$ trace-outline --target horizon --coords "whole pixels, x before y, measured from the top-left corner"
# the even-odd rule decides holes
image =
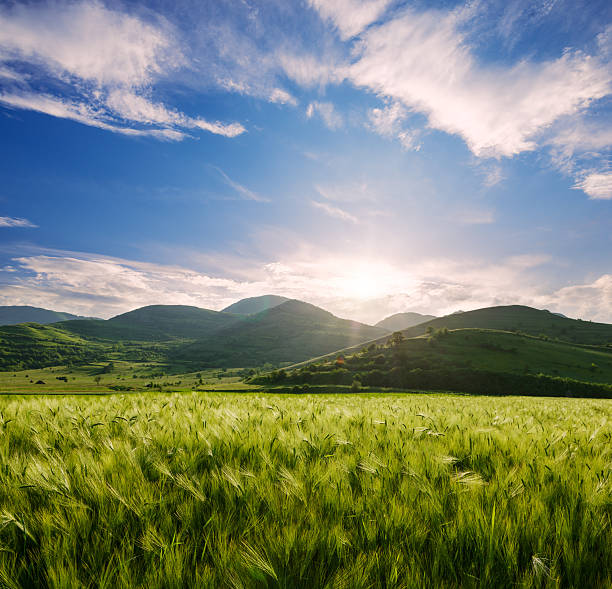
[[[576,2],[562,0],[535,7],[527,1],[477,3],[445,1],[355,0],[294,2],[88,1],[0,4],[0,125],[4,187],[0,194],[0,304],[32,306],[106,318],[150,304],[181,304],[216,310],[263,292],[308,302],[339,316],[371,324],[401,311],[442,316],[458,311],[515,304],[612,324],[612,4],[603,0]]]
[[[212,309],[190,305],[178,305],[154,303],[140,307],[131,308],[120,312],[115,315],[105,317],[95,316],[80,316],[65,309],[46,309],[29,305],[13,305],[17,307],[30,307],[60,313],[70,314],[89,319],[93,319],[108,320],[118,316],[138,310],[142,308],[160,306],[183,306],[213,311],[221,313],[226,311],[227,307],[245,300],[255,299],[268,296],[275,296],[268,294],[264,294],[244,299],[240,299],[221,309]],[[538,311],[547,312],[567,319],[592,322],[590,320],[586,320],[579,317],[572,317],[547,309],[532,307],[511,303],[507,305],[501,305],[489,307],[482,307],[471,309],[459,309],[440,316],[432,316],[436,319],[440,319],[451,315],[467,313],[495,307],[527,307]],[[384,320],[396,315],[407,314],[413,313],[428,316],[427,314],[422,314],[409,310],[402,311],[381,317],[377,320],[369,323],[361,322],[365,324],[374,326]],[[336,315],[327,309],[316,306],[324,311],[330,312],[338,318],[353,321],[360,321],[353,317]],[[314,303],[298,299],[289,299],[283,302],[294,301],[314,305]],[[270,308],[284,304],[280,302],[278,305],[274,305]]]

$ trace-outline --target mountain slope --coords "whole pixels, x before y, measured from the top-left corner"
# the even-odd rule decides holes
[[[263,296],[247,298],[241,300],[225,308],[222,312],[231,313],[242,315],[249,315],[258,313],[270,309],[290,300],[285,297],[274,295],[263,295]]]
[[[375,326],[383,328],[390,332],[400,331],[436,318],[435,316],[429,315],[423,315],[419,313],[411,312],[407,312],[403,313],[399,313],[389,316],[375,324]]]
[[[14,325],[22,323],[36,323],[44,325],[62,321],[81,319],[87,319],[83,317],[64,312],[59,312],[31,306],[0,306],[0,325]]]
[[[62,322],[57,327],[83,337],[117,341],[167,341],[181,339],[196,339],[204,337],[243,318],[239,316],[190,306],[170,305],[154,305],[141,308],[119,315],[108,320],[90,320]]]
[[[296,362],[327,353],[346,346],[354,345],[381,336],[385,330],[336,317],[330,313],[310,304],[294,300],[289,300],[277,306],[246,318],[242,321],[221,330],[213,336],[185,346],[173,353],[171,357],[175,361],[199,367],[213,366],[230,367],[239,367]]]
[[[472,328],[478,328],[520,332],[536,336],[544,335],[548,337],[574,343],[594,345],[601,345],[612,344],[612,325],[566,318],[550,312],[525,306],[513,305],[492,307],[440,317],[407,329],[402,332],[407,337],[412,337],[424,334],[429,329],[438,329],[444,327],[449,329]]]

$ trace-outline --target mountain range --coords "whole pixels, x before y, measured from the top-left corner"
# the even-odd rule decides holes
[[[463,370],[472,375],[488,373],[489,367],[496,373],[522,378],[534,371],[556,377],[612,383],[612,325],[571,319],[546,311],[518,305],[492,307],[435,318],[413,313],[399,313],[372,326],[340,318],[309,303],[272,296],[242,300],[220,311],[175,305],[154,305],[133,310],[107,320],[76,318],[45,325],[31,322],[0,327],[0,370],[14,370],[117,360],[165,363],[170,371],[178,373],[210,368],[276,367],[303,364],[314,367],[322,382],[339,378],[333,362],[338,354],[363,358],[357,370],[341,377],[366,380],[373,385],[396,386],[419,382],[410,370],[424,370],[430,382],[439,386],[442,375],[446,374],[449,382],[464,383]],[[406,340],[401,353],[389,341]],[[313,358],[323,358],[317,363],[308,362]],[[400,331],[401,336],[391,334]]]

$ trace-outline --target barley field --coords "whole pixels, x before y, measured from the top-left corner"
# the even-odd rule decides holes
[[[0,397],[0,586],[5,587],[159,587],[408,588],[417,587],[612,587],[612,400],[434,395],[293,395],[189,393],[100,396]]]

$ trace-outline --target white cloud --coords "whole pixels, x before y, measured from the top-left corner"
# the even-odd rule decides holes
[[[0,227],[7,227],[30,228],[34,228],[39,227],[27,219],[21,218],[16,218],[4,216],[0,216]]]
[[[419,133],[416,129],[411,130],[406,128],[404,124],[408,116],[407,110],[399,102],[395,102],[382,108],[374,108],[369,111],[368,116],[370,128],[383,137],[392,138],[397,138],[405,149],[418,151],[421,148],[417,141]]]
[[[536,148],[538,135],[561,117],[579,113],[593,101],[608,95],[612,90],[612,71],[596,56],[568,50],[558,59],[540,62],[524,60],[511,67],[482,65],[475,57],[462,30],[466,23],[464,14],[431,10],[420,13],[409,9],[389,22],[369,28],[362,36],[355,61],[346,71],[348,78],[357,86],[366,88],[427,116],[430,127],[461,136],[475,155],[482,157],[512,156]]]
[[[169,31],[161,22],[147,23],[138,17],[106,9],[100,2],[78,2],[61,4],[53,3],[38,5],[17,4],[0,12],[0,43],[5,57],[33,62],[48,68],[60,77],[73,76],[101,87],[117,85],[136,86],[146,86],[155,75],[161,74],[168,67],[175,68],[182,64],[184,59]]]
[[[332,22],[339,31],[341,38],[345,40],[359,34],[369,25],[381,17],[391,0],[309,0],[309,4],[318,11],[322,18]]]
[[[306,116],[310,119],[316,114],[318,114],[329,129],[334,130],[340,128],[344,123],[343,118],[335,109],[334,105],[329,102],[324,102],[314,101],[309,104],[306,110]]]
[[[72,3],[52,3],[40,5],[15,5],[0,9],[0,62],[17,62],[37,67],[37,88],[52,79],[56,87],[69,88],[70,94],[24,88],[22,84],[2,93],[0,100],[6,105],[40,112],[127,135],[147,135],[165,139],[179,140],[185,137],[184,128],[199,129],[232,138],[246,130],[238,123],[226,124],[188,116],[159,103],[152,102],[148,97],[155,82],[187,64],[172,30],[165,20],[149,17],[149,22],[137,16],[108,9],[98,2],[81,1]],[[124,121],[128,121],[131,127],[124,127]]]
[[[282,89],[278,88],[274,88],[270,94],[269,99],[270,102],[280,104],[289,104],[293,106],[297,106],[298,102],[296,98],[288,92]]]
[[[348,221],[352,223],[358,223],[358,219],[353,215],[347,212],[339,207],[332,205],[328,203],[317,201],[311,201],[312,206],[319,209],[323,211],[328,215],[332,217],[337,218],[344,221]]]
[[[577,182],[574,188],[582,190],[592,199],[612,199],[612,172],[594,172],[586,175],[581,181]]]

